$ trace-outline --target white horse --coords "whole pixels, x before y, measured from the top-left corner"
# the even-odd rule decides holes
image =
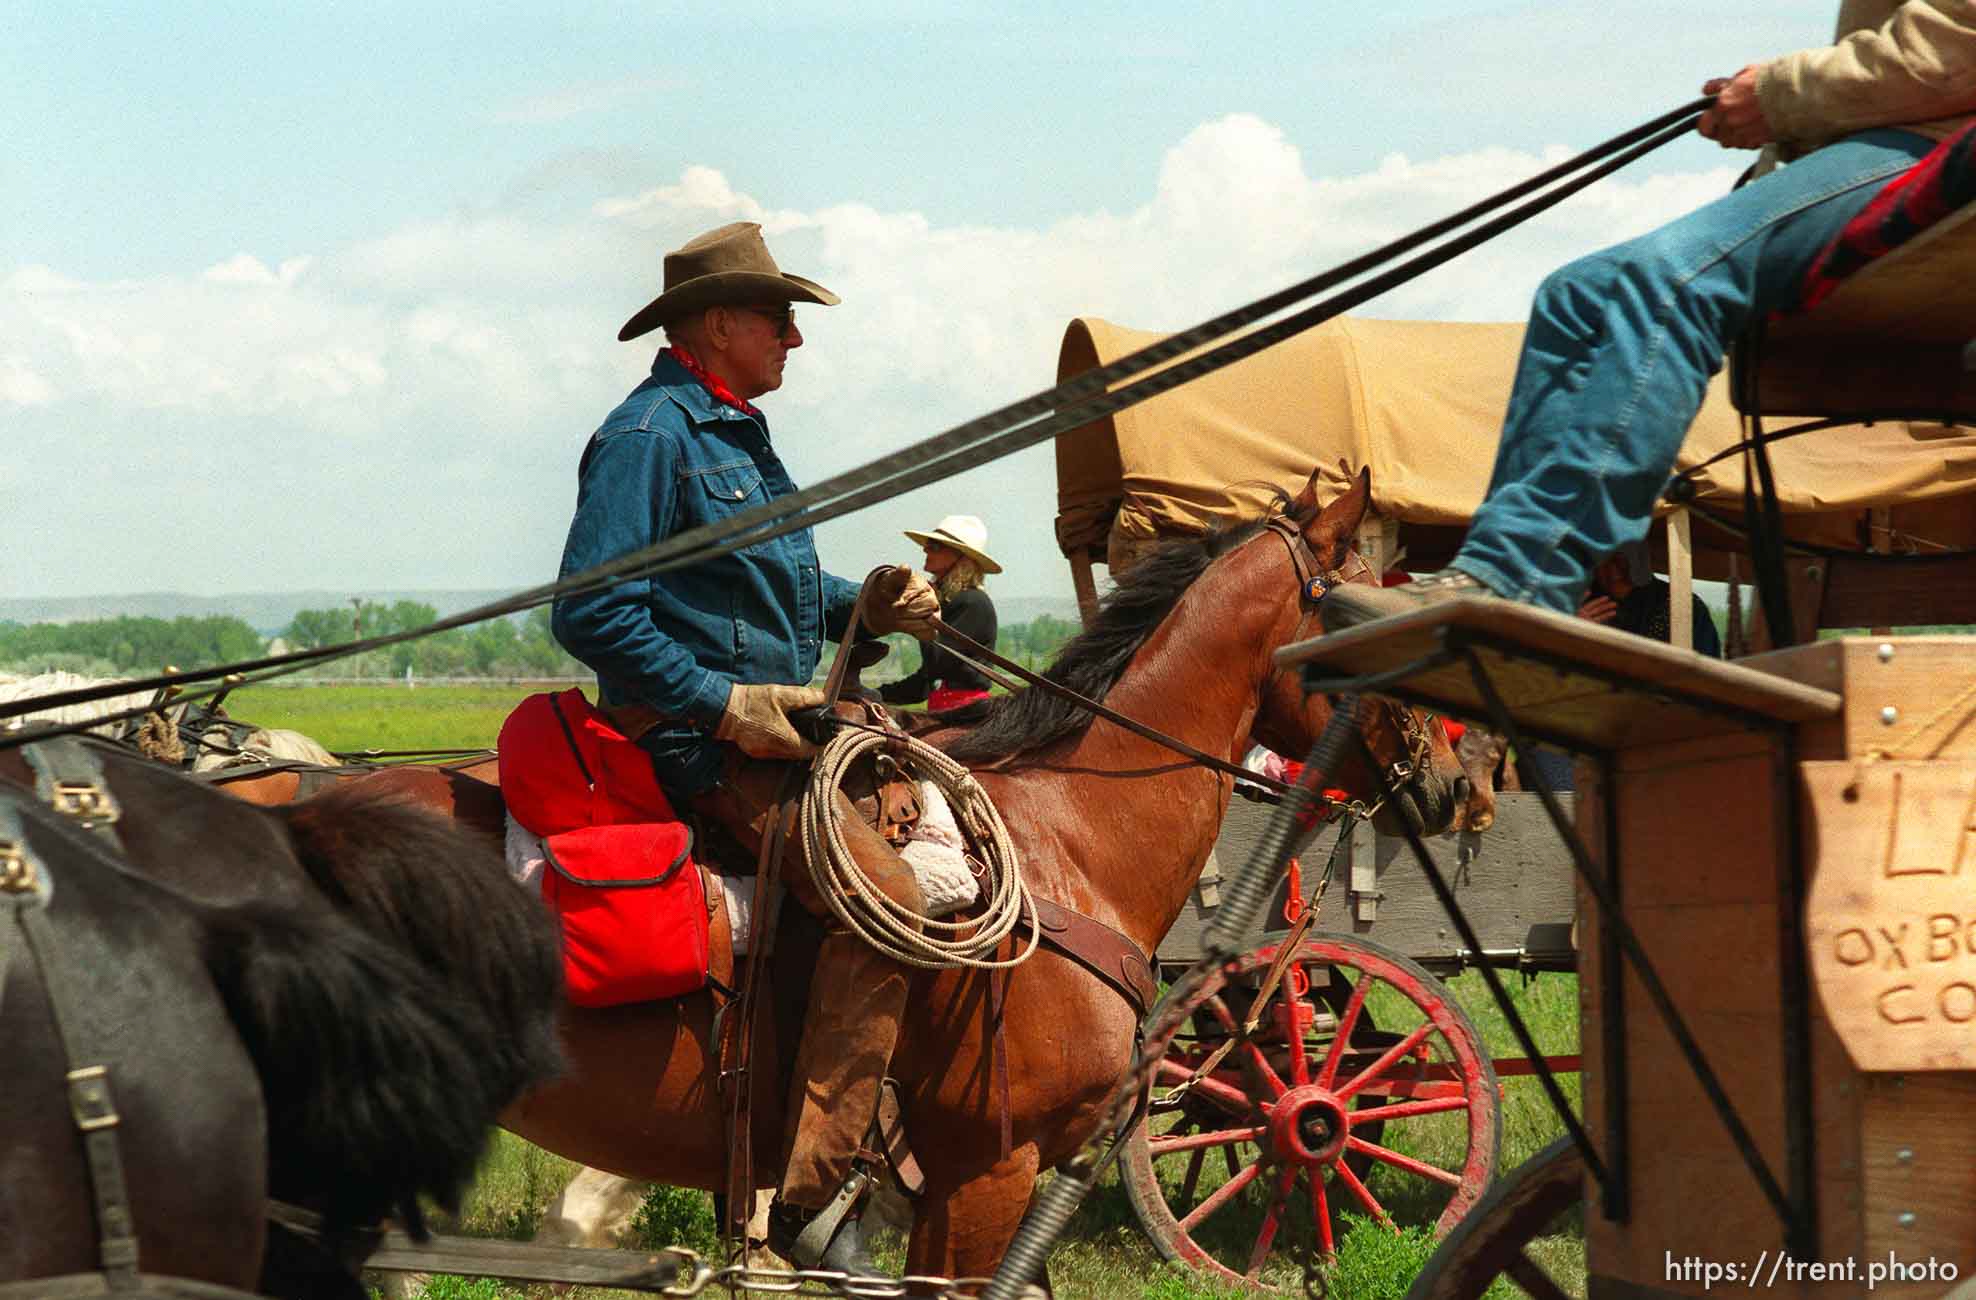
[[[275,728],[256,728],[232,740],[203,742],[178,748],[179,726],[185,719],[189,704],[168,705],[157,713],[90,726],[89,732],[114,740],[134,742],[149,755],[167,762],[183,763],[187,750],[197,748],[189,769],[199,772],[273,760],[294,760],[322,766],[337,766],[338,760],[325,748],[301,732]],[[34,675],[0,674],[0,703],[10,703],[79,689],[116,684],[118,679],[99,679],[59,670]],[[13,721],[75,724],[146,706],[157,700],[156,691],[136,691],[93,701],[33,711]]]
[[[0,703],[9,703],[113,683],[63,670],[58,670],[28,676],[0,673]],[[20,721],[42,721],[60,724],[80,723],[130,709],[143,707],[154,698],[156,692],[140,691],[94,701],[35,711],[24,716]],[[127,722],[112,722],[90,728],[90,732],[113,739],[120,738],[128,728]]]

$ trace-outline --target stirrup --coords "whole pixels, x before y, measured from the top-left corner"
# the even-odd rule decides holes
[[[847,1177],[833,1197],[808,1223],[792,1244],[791,1262],[805,1268],[812,1267],[819,1261],[839,1229],[873,1185],[874,1179],[855,1160]]]

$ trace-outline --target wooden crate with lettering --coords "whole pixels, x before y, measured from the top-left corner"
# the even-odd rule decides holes
[[[1841,715],[1791,730],[1625,747],[1580,803],[1580,827],[1593,850],[1616,846],[1624,914],[1779,1181],[1801,1160],[1816,1202],[1815,1259],[1852,1265],[1852,1279],[1816,1283],[1774,1266],[1784,1242],[1780,1221],[1632,970],[1617,983],[1627,1069],[1615,1080],[1592,1067],[1614,972],[1603,968],[1595,908],[1582,907],[1587,1128],[1605,1135],[1618,1108],[1632,1167],[1621,1219],[1607,1219],[1594,1193],[1585,1216],[1591,1296],[1615,1299],[1708,1293],[1692,1262],[1751,1266],[1767,1255],[1766,1295],[1864,1295],[1869,1267],[1920,1266],[1921,1276],[1875,1278],[1874,1296],[1937,1297],[1976,1271],[1976,740],[1976,638],[1933,637],[1828,641],[1743,662],[1841,696]],[[1809,1041],[1793,1049],[1776,973],[1801,952],[1810,976]],[[1810,1141],[1794,1154],[1786,1117],[1800,1098],[1810,1102]],[[1803,863],[1803,915],[1779,911],[1795,861]]]

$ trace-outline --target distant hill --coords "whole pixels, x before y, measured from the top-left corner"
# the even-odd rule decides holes
[[[347,608],[352,596],[386,605],[405,599],[432,605],[442,618],[510,593],[502,590],[326,590],[277,593],[241,593],[206,597],[168,591],[64,598],[0,598],[0,619],[23,623],[50,622],[64,623],[130,616],[164,618],[229,615],[238,617],[267,636],[284,630],[299,609]]]
[[[329,590],[201,596],[169,591],[65,598],[0,598],[0,620],[22,623],[54,622],[63,623],[122,617],[236,616],[267,636],[285,629],[299,609],[345,608],[353,596],[386,605],[405,599],[433,606],[442,618],[511,594],[507,589],[473,590]],[[1073,599],[995,595],[1003,624],[1028,622],[1043,614],[1074,621],[1078,616]]]

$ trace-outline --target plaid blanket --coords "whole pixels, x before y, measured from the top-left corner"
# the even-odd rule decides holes
[[[1831,294],[1844,279],[1976,198],[1976,125],[1972,125],[1942,143],[1918,163],[1886,184],[1819,255],[1806,275],[1799,310],[1809,310]]]

